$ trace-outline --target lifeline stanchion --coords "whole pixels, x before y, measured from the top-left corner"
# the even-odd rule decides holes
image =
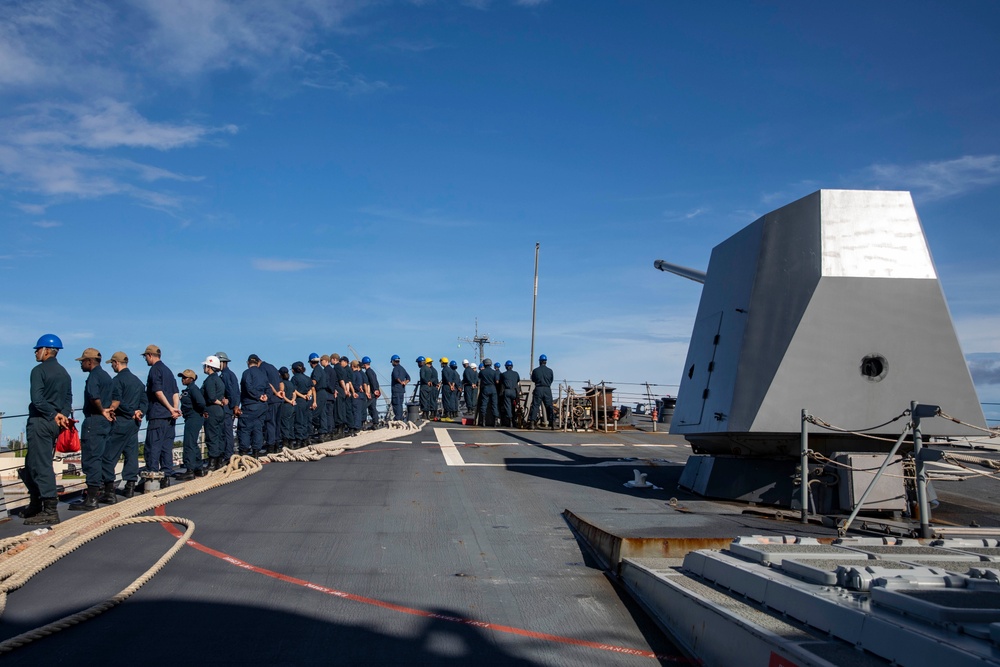
[[[809,414],[806,409],[801,409],[801,416],[800,459],[800,466],[801,470],[800,477],[801,486],[800,491],[801,515],[800,522],[805,525],[808,521],[808,503],[809,493],[808,488],[809,484],[808,473],[808,432]]]

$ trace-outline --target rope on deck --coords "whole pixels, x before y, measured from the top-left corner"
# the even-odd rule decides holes
[[[389,428],[363,432],[351,437],[294,450],[285,448],[277,453],[256,458],[237,455],[232,458],[227,466],[200,478],[158,491],[124,499],[63,521],[47,529],[34,530],[0,541],[0,618],[5,611],[9,593],[21,587],[32,577],[87,543],[113,530],[124,526],[146,523],[174,523],[186,526],[185,532],[157,562],[127,587],[109,599],[53,622],[0,642],[0,655],[94,617],[124,601],[160,571],[190,538],[195,528],[194,521],[180,517],[139,516],[159,506],[241,480],[260,471],[265,463],[313,461],[419,430],[423,427],[410,422],[389,422]]]

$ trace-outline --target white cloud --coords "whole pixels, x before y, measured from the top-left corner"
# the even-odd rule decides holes
[[[33,225],[40,228],[47,229],[54,228],[62,226],[61,222],[49,220],[41,220],[32,222]]]
[[[865,170],[863,176],[875,186],[882,188],[895,188],[909,190],[925,200],[934,200],[961,195],[971,191],[995,185],[1000,183],[1000,155],[981,155],[979,156],[964,156],[956,159],[900,165],[892,164],[873,164]]]
[[[11,143],[24,146],[53,146],[107,149],[120,147],[165,150],[197,144],[203,141],[210,135],[221,132],[236,134],[237,128],[232,125],[215,128],[191,123],[181,124],[150,121],[137,112],[131,104],[107,98],[80,104],[62,104],[42,103],[20,107],[18,115],[2,124],[4,138]]]
[[[141,15],[148,29],[140,49],[146,62],[153,64],[164,73],[195,76],[208,72],[242,68],[265,72],[301,60],[317,42],[321,33],[341,26],[346,18],[373,3],[360,0],[285,0],[281,2],[221,0],[177,0],[167,3],[156,0],[131,0],[131,4]]]
[[[150,121],[128,103],[104,98],[91,103],[65,104],[41,103],[20,107],[13,116],[0,121],[0,184],[50,197],[93,198],[114,195],[126,195],[158,208],[175,208],[181,204],[176,196],[150,189],[148,184],[165,180],[183,182],[198,181],[200,177],[180,174],[145,163],[108,154],[119,150],[149,148],[161,151],[197,145],[220,133],[236,133],[235,126],[211,127],[190,123],[162,123]],[[20,204],[22,211],[37,214],[44,213],[44,205]]]
[[[309,262],[298,260],[284,260],[259,258],[252,261],[252,266],[258,270],[273,272],[293,272],[305,270],[313,268],[313,264]]]

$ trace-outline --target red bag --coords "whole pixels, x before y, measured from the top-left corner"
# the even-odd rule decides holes
[[[62,430],[58,436],[56,442],[56,452],[63,453],[73,453],[81,451],[80,437],[76,427],[77,420],[70,420],[70,424],[69,428]]]

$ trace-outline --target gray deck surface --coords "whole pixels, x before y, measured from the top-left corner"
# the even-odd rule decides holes
[[[448,465],[430,425],[420,432],[316,462],[270,464],[252,478],[167,505],[166,512],[196,521],[195,542],[252,565],[355,597],[344,597],[251,571],[188,546],[134,596],[101,616],[3,656],[3,665],[80,664],[210,664],[425,664],[622,665],[687,663],[639,608],[588,559],[560,514],[565,508],[663,507],[674,491],[627,490],[622,484],[633,476],[628,458],[687,457],[687,447],[634,447],[675,441],[667,436],[637,433],[613,436],[476,429],[446,425],[465,462],[500,464],[493,466]],[[176,540],[162,526],[120,528],[73,553],[11,594],[0,628],[4,639],[110,597],[153,563]],[[22,533],[20,518],[0,525],[0,537]],[[467,621],[507,626],[485,628]],[[550,467],[522,467],[525,461]]]
[[[832,535],[831,530],[742,514],[742,506],[700,499],[675,488],[690,448],[677,436],[636,431],[611,434],[483,429],[436,423],[419,432],[315,462],[270,464],[247,480],[168,504],[165,513],[195,520],[194,540],[216,554],[188,546],[131,599],[97,618],[0,657],[4,665],[126,664],[407,665],[600,665],[689,664],[622,589],[611,582],[561,517],[565,509],[615,535],[645,537],[714,537],[759,534]],[[11,594],[0,625],[2,640],[106,599],[128,584],[166,551],[176,538],[160,525],[122,527],[76,551]],[[942,513],[959,523],[998,524],[995,480],[938,486]],[[626,489],[635,467],[646,473],[656,489]],[[24,532],[19,517],[0,525],[0,538]],[[450,455],[440,443],[450,439],[456,444]],[[61,507],[64,520],[74,515]]]

